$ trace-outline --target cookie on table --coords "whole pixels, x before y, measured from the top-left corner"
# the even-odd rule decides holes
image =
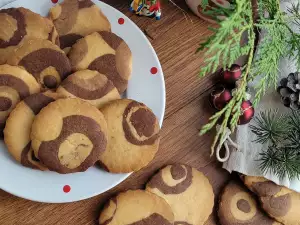
[[[52,21],[37,14],[27,9],[23,8],[10,8],[0,10],[0,64],[6,63],[11,53],[25,40],[32,38],[36,38],[40,39],[49,40],[55,44],[59,45],[59,41],[57,32]]]
[[[259,197],[260,202],[263,208],[267,214],[283,224],[288,225],[300,225],[300,215],[299,211],[300,203],[300,194],[285,187],[277,185],[277,184],[262,177],[244,176],[243,179],[246,186]]]
[[[64,52],[58,46],[47,40],[37,39],[31,39],[23,42],[14,52],[8,60],[8,64],[22,67],[32,74],[41,85],[45,88],[53,89],[57,87],[71,72],[71,67],[68,58]]]
[[[121,94],[127,89],[128,81],[130,78],[132,70],[132,56],[131,51],[125,41],[123,40],[115,34],[110,32],[103,31],[101,32],[96,32],[81,39],[73,46],[68,55],[71,63],[72,69],[75,71],[85,69],[95,70],[102,74],[106,75],[113,83]]]
[[[116,100],[105,105],[101,110],[108,124],[108,145],[106,151],[100,156],[100,165],[108,171],[114,173],[126,173],[139,170],[144,167],[154,158],[159,146],[159,133],[160,129],[158,121],[156,117],[150,109],[145,105],[136,101],[127,99],[119,99],[121,100]]]
[[[60,95],[50,91],[46,91],[48,92],[34,94],[24,99],[24,100],[17,104],[16,108],[11,112],[9,117],[6,122],[6,125],[4,131],[4,141],[11,155],[19,162],[24,166],[31,168],[36,169],[46,170],[46,168],[34,155],[31,145],[30,135],[32,124],[36,115],[40,112],[40,110],[46,106],[60,97]]]
[[[69,49],[79,39],[94,32],[99,31],[111,31],[111,25],[106,17],[99,8],[90,0],[66,0],[62,3],[57,5],[50,9],[49,16],[53,22],[59,34],[60,44],[61,42],[61,48],[66,50],[67,53]]]
[[[57,90],[57,92],[67,97],[76,97],[81,99],[90,103],[98,108],[113,100],[120,99],[120,96],[118,91],[111,81],[107,79],[107,77],[100,73],[96,71],[87,70],[83,70],[75,73],[71,75],[63,81]]]
[[[157,174],[153,176],[146,186],[146,190],[163,198],[171,207],[174,213],[174,218],[175,224],[188,224],[203,225],[212,212],[214,204],[214,195],[212,187],[209,181],[204,174],[200,172],[196,169],[185,165],[176,164],[174,165],[169,165],[160,170]]]
[[[99,221],[99,225],[132,225],[136,224],[147,225],[173,225],[174,220],[174,216],[172,210],[165,200],[149,192],[141,190],[129,190],[129,191],[121,193],[111,199],[104,207],[104,208],[100,214]]]
[[[33,76],[26,71],[21,68],[15,66],[5,65],[0,65],[0,130],[2,131],[4,128],[6,120],[12,110],[14,109],[18,102],[19,102],[28,96],[32,94],[40,92],[40,85],[36,81]]]
[[[65,99],[59,99],[42,109],[33,122],[31,133],[32,147],[36,156],[49,170],[58,172],[59,173],[72,173],[85,171],[97,161],[106,148],[107,140],[107,125],[103,115],[97,108],[88,103],[76,98],[69,98]]]
[[[244,224],[251,225],[281,225],[273,219],[267,216],[259,206],[256,201],[255,197],[238,181],[230,181],[226,186],[223,191],[220,197],[219,202],[218,216],[221,225],[246,225]]]

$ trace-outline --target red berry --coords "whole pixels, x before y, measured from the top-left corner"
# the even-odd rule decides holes
[[[239,118],[238,124],[241,125],[243,125],[249,123],[253,117],[255,112],[254,108],[252,104],[248,99],[247,101],[243,101],[241,105],[241,116]]]
[[[217,109],[217,110],[221,110],[232,98],[232,96],[231,91],[226,89],[223,87],[218,87],[217,89],[213,90],[210,96],[210,101],[213,107]]]
[[[237,80],[239,80],[242,74],[242,71],[240,66],[236,64],[233,64],[230,68],[230,69],[225,70],[223,73],[223,78],[226,83],[234,84]]]

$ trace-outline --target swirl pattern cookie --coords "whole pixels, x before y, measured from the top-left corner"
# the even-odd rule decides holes
[[[146,190],[155,194],[163,198],[171,207],[174,213],[174,224],[181,225],[181,224],[188,225],[203,225],[211,213],[214,205],[214,195],[212,187],[205,175],[194,168],[184,165],[177,164],[173,165],[169,165],[159,171],[149,182],[146,187]]]
[[[124,92],[127,89],[128,81],[130,78],[132,70],[132,55],[130,50],[127,44],[119,37],[114,33],[102,31],[103,32],[96,32],[81,39],[74,45],[70,51],[68,56],[69,56],[72,68],[75,71],[85,69],[95,70],[102,74],[106,75],[113,83],[118,90],[120,94]]]
[[[0,10],[0,64],[6,63],[12,52],[25,40],[32,38],[36,38],[40,39],[49,40],[55,44],[59,45],[58,35],[56,30],[51,20],[43,17],[27,9],[23,8],[10,8]]]
[[[36,81],[33,76],[24,70],[18,67],[7,65],[0,65],[0,130],[4,129],[6,119],[7,119],[11,111],[14,109],[18,102],[19,102],[28,96],[32,94],[40,92],[40,85]]]
[[[4,131],[4,140],[10,154],[19,162],[24,166],[31,168],[36,169],[46,170],[46,168],[39,160],[34,157],[33,151],[31,147],[31,142],[30,137],[31,127],[35,117],[40,111],[43,108],[60,97],[57,93],[49,92],[34,94],[28,97],[21,101],[11,113],[9,117],[6,122],[6,125]]]
[[[99,218],[99,225],[173,225],[174,217],[173,213],[169,205],[165,201],[165,200],[149,192],[140,190],[129,191],[125,192],[119,194],[108,202],[102,211]]]
[[[71,68],[70,63],[65,53],[57,46],[47,40],[37,39],[29,39],[31,40],[24,41],[15,51],[8,60],[8,64],[22,67],[32,74],[41,85],[46,88],[52,89],[57,87],[71,72]]]
[[[100,162],[103,167],[110,172],[117,173],[125,173],[139,170],[148,164],[154,157],[158,150],[159,142],[159,133],[160,129],[157,118],[149,108],[143,104],[130,99],[120,99],[106,104],[101,110],[108,124],[108,143],[107,150],[100,156]]]
[[[224,189],[219,201],[219,208],[218,212],[219,220],[221,225],[246,225],[244,224],[251,225],[279,225],[281,224],[272,219],[267,216],[258,205],[253,195],[252,196],[243,185],[236,181],[231,181]]]
[[[259,197],[259,199],[263,208],[267,214],[283,224],[288,225],[300,225],[300,215],[299,211],[300,203],[300,194],[285,187],[277,185],[271,181],[269,181],[263,177],[259,177],[245,176],[243,179],[246,186]]]
[[[107,125],[103,115],[97,108],[88,103],[76,98],[70,98],[66,99],[60,99],[49,104],[49,105],[42,109],[33,122],[31,134],[32,146],[36,157],[46,166],[51,170],[60,173],[72,173],[85,171],[97,161],[106,148],[107,140]]]
[[[111,27],[108,20],[99,8],[90,0],[66,0],[61,4],[57,4],[54,8],[50,9],[49,16],[53,21],[58,32],[61,45],[61,48],[66,50],[66,53],[71,46],[75,44],[77,40],[85,36],[97,31],[110,31]]]
[[[117,90],[111,81],[107,79],[107,77],[101,74],[96,71],[87,70],[83,70],[75,73],[71,75],[63,81],[57,90],[57,92],[67,97],[76,97],[81,99],[90,103],[98,108],[113,100],[120,99],[120,96]]]

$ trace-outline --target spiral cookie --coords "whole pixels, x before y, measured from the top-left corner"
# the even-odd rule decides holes
[[[33,122],[31,134],[32,146],[36,157],[51,170],[60,173],[69,173],[85,171],[97,161],[106,148],[107,138],[107,127],[106,122],[101,112],[95,107],[79,99],[73,98],[66,99],[60,99],[49,104],[49,105],[42,109]]]
[[[159,132],[160,128],[157,119],[151,110],[143,104],[130,99],[119,99],[121,100],[116,100],[105,105],[101,110],[108,124],[108,143],[107,150],[100,156],[100,162],[104,168],[110,172],[117,173],[124,173],[136,171],[147,165],[152,160],[158,149],[159,143]]]
[[[244,181],[245,185],[258,196],[262,206],[266,213],[280,222],[285,225],[300,225],[300,215],[299,211],[300,207],[300,194],[285,187],[277,185],[271,181],[261,177],[257,177],[245,176]]]
[[[175,224],[179,225],[183,224],[201,225],[205,223],[212,211],[214,204],[214,195],[212,187],[207,178],[202,173],[195,169],[185,165],[175,164],[177,165],[169,165],[159,171],[149,182],[146,187],[146,190],[164,198],[171,207],[174,213],[174,218]]]
[[[121,193],[115,197],[110,200],[106,205],[100,215],[99,220],[99,225],[173,225],[174,217],[173,213],[169,205],[165,201],[165,200],[149,192],[140,190],[129,191]]]
[[[66,0],[61,4],[57,4],[54,8],[50,9],[49,16],[53,21],[58,32],[60,37],[61,48],[67,51],[77,40],[85,36],[97,31],[110,31],[111,27],[109,21],[98,7],[90,0]]]
[[[244,224],[251,225],[279,225],[279,223],[270,218],[259,208],[255,199],[253,195],[252,196],[243,185],[236,181],[231,181],[224,189],[219,201],[219,208],[218,212],[219,220],[221,225],[246,225]]]
[[[34,169],[38,169],[45,170],[45,166],[37,159],[34,156],[33,151],[31,147],[30,138],[31,127],[35,117],[40,111],[43,108],[60,97],[57,93],[49,92],[34,94],[28,97],[21,101],[11,113],[9,117],[6,122],[6,125],[4,131],[4,140],[10,154],[19,162],[24,166],[29,167]]]
[[[24,70],[18,67],[7,65],[0,65],[0,130],[2,131],[5,125],[5,121],[10,113],[15,107],[17,103],[25,98],[30,95],[36,93],[40,92],[40,85],[36,81],[33,76]]]
[[[113,83],[121,95],[127,88],[129,78],[130,79],[132,68],[132,57],[131,52],[127,44],[119,37],[113,33],[104,31],[100,32],[96,32],[82,39],[78,40],[76,44],[72,48],[69,53],[70,62],[74,71],[79,70],[86,69],[95,70],[102,74],[106,75]]]
[[[113,100],[120,99],[120,96],[117,89],[116,89],[111,81],[107,79],[107,77],[101,74],[96,71],[87,70],[83,70],[75,73],[71,75],[63,81],[57,90],[57,92],[67,97],[76,97],[86,101],[99,108],[105,104]]]
[[[24,68],[35,77],[38,82],[44,87],[49,89],[56,88],[61,82],[64,79],[70,74],[71,70],[70,64],[68,59],[64,52],[57,46],[47,40],[37,39],[25,40],[18,48],[17,48],[8,61],[8,64],[20,66]]]
[[[0,64],[4,64],[7,60],[12,52],[25,40],[29,38],[35,38],[49,40],[54,43],[59,45],[58,35],[56,30],[51,20],[43,17],[27,9],[23,8],[10,8],[0,10]]]

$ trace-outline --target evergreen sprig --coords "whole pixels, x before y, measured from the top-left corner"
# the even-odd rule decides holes
[[[281,178],[286,176],[290,179],[296,178],[300,178],[300,112],[292,111],[291,113],[284,115],[280,114],[276,111],[269,110],[261,113],[255,118],[253,125],[250,126],[251,131],[257,136],[255,141],[262,144],[266,144],[267,148],[265,151],[264,148],[260,154],[259,153],[260,169],[265,173],[270,172]]]
[[[222,143],[218,141],[223,139],[227,127],[234,131],[238,124],[238,120],[241,113],[241,105],[245,97],[247,84],[255,78],[260,77],[259,82],[255,87],[254,106],[258,103],[261,98],[270,87],[276,87],[279,73],[279,60],[283,57],[289,57],[297,60],[300,69],[300,36],[292,30],[289,26],[291,22],[298,24],[300,20],[300,14],[298,10],[300,8],[300,4],[294,5],[290,10],[291,15],[286,14],[280,10],[279,0],[257,0],[257,10],[255,7],[254,0],[234,0],[230,9],[212,7],[208,7],[208,0],[202,1],[202,8],[207,9],[203,11],[211,16],[215,16],[215,20],[218,24],[218,28],[211,28],[214,33],[200,44],[198,51],[204,51],[205,65],[201,68],[200,73],[201,78],[207,74],[216,72],[221,67],[226,70],[241,56],[248,55],[248,59],[245,66],[242,74],[241,83],[230,102],[221,110],[211,117],[208,123],[201,128],[200,135],[204,134],[213,128],[218,121],[222,121],[219,129],[212,144],[211,152],[213,155],[216,144],[219,148]],[[247,42],[240,45],[245,33],[247,37]],[[255,41],[260,38],[257,51],[255,47]],[[258,34],[258,30],[260,34],[259,38]],[[221,17],[216,15],[222,15]]]

